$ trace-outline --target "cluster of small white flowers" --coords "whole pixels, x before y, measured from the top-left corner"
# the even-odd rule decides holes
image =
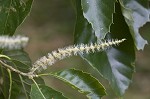
[[[28,42],[29,38],[28,37],[18,36],[0,36],[0,49],[10,49],[8,50],[16,49],[20,49],[26,46]]]
[[[47,67],[53,65],[57,60],[61,60],[65,58],[69,57],[73,55],[84,54],[94,53],[96,51],[102,51],[109,47],[113,45],[117,45],[126,40],[127,39],[122,39],[120,40],[110,40],[102,42],[98,44],[99,43],[92,44],[94,43],[88,44],[82,44],[71,46],[64,48],[58,49],[57,51],[53,51],[46,56],[44,56],[39,59],[34,63],[32,68],[31,71],[32,72],[36,71],[37,70],[39,72],[43,70],[43,69],[47,69]]]

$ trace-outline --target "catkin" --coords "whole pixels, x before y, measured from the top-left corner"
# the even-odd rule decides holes
[[[43,70],[43,69],[47,69],[47,67],[53,65],[56,61],[61,60],[68,57],[73,56],[71,55],[86,54],[93,53],[98,51],[102,51],[109,47],[113,45],[117,45],[121,43],[127,39],[122,39],[120,40],[112,40],[106,41],[99,43],[92,44],[94,43],[88,44],[82,44],[70,46],[63,48],[59,48],[58,50],[54,51],[53,51],[46,56],[44,56],[39,59],[34,63],[32,68],[31,71],[32,72],[36,71],[37,70],[39,72]]]
[[[28,42],[29,38],[28,37],[18,36],[0,36],[0,49],[7,49],[11,50],[16,49],[20,49],[26,46]]]

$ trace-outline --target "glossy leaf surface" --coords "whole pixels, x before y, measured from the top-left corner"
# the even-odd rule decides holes
[[[105,91],[104,87],[99,82],[96,78],[92,77],[93,76],[89,74],[81,71],[80,70],[70,69],[69,70],[65,70],[60,72],[58,72],[54,74],[51,75],[61,80],[71,86],[76,89],[83,94],[85,94],[88,98],[93,99],[102,99],[100,98],[106,94]]]
[[[68,99],[62,95],[63,94],[47,86],[43,85],[39,85],[40,91],[39,90],[35,84],[32,85],[32,86],[30,95],[31,99]],[[42,94],[40,92],[41,90]]]
[[[84,16],[88,21],[91,25],[93,29],[95,32],[96,37],[102,39],[103,39],[110,30],[110,26],[112,23],[113,16],[112,18],[112,16],[114,12],[114,7],[116,0],[81,0],[82,10],[83,8],[83,14]]]
[[[113,20],[114,24],[111,25],[111,33],[107,34],[107,35],[105,39],[119,39],[126,38],[127,40],[119,45],[120,46],[113,46],[105,51],[88,55],[83,55],[82,57],[92,66],[99,71],[100,74],[109,81],[111,86],[118,96],[119,96],[123,95],[125,91],[128,87],[130,83],[132,78],[132,74],[134,71],[134,66],[133,68],[135,57],[134,44],[131,34],[130,36],[130,32],[125,22],[121,13],[120,7],[118,3],[116,3],[116,9]],[[86,21],[81,13],[80,14],[81,9],[77,8],[77,20],[75,32],[75,43],[85,43],[96,42],[100,40],[100,38],[97,38],[94,34],[92,29],[90,26]],[[87,23],[87,24],[79,24],[82,19],[82,21],[83,23]]]
[[[141,27],[149,21],[150,21],[150,16],[148,4],[149,0],[120,0],[122,11],[124,17],[130,29],[130,31],[134,40],[136,46],[138,50],[143,49],[144,49],[145,44],[147,44],[147,41],[143,39],[139,32],[140,27]]]

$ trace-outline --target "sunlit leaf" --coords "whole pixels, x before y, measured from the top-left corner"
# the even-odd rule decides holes
[[[149,17],[150,15],[148,5],[149,0],[120,0],[122,11],[124,17],[130,29],[130,31],[134,40],[136,46],[138,50],[143,49],[144,49],[145,44],[147,44],[147,41],[142,38],[139,32],[139,28],[143,26],[145,23],[146,25],[146,22],[150,21],[150,17]]]
[[[39,91],[38,87],[34,84],[32,84],[31,91],[30,95],[31,99],[67,99],[67,98],[63,96],[63,94],[47,86],[43,85],[39,85],[40,91]],[[40,92],[41,90],[42,94]]]
[[[69,70],[65,70],[60,72],[57,72],[53,74],[51,72],[52,76],[53,76],[63,81],[69,85],[70,85],[74,88],[76,89],[83,94],[85,94],[88,98],[93,99],[102,99],[100,98],[106,94],[105,91],[105,90],[101,83],[99,83],[99,82],[96,78],[92,77],[93,76],[89,74],[81,71],[80,70],[70,69]]]
[[[76,5],[75,9],[76,7],[76,15],[77,13],[76,18],[77,16],[75,30],[74,38],[74,42],[77,43],[78,43],[79,40],[79,43],[86,43],[90,42],[95,41],[97,40],[97,36],[96,38],[95,33],[91,26],[91,24],[89,24],[89,22],[83,17],[83,13],[81,9],[82,9],[80,0],[76,0],[75,7]],[[80,42],[81,41],[83,42]]]
[[[99,37],[97,38],[103,39],[110,30],[110,26],[112,23],[112,18],[113,18],[112,16],[114,12],[114,5],[116,1],[117,0],[81,0],[81,3],[83,9],[83,13],[84,17],[88,20],[89,23],[91,23],[92,27],[95,32],[96,37]],[[75,2],[79,2],[80,0],[78,0]]]
[[[116,9],[113,20],[114,24],[111,25],[111,33],[108,33],[105,39],[119,39],[126,38],[127,40],[119,45],[120,46],[113,46],[105,51],[88,55],[83,55],[82,57],[92,66],[99,71],[100,74],[109,81],[111,86],[118,96],[119,96],[123,95],[125,91],[128,87],[130,83],[132,78],[132,74],[134,71],[134,66],[133,68],[135,57],[134,45],[132,37],[130,34],[130,32],[121,13],[120,7],[117,2],[116,4]],[[86,21],[83,16],[80,12],[81,9],[77,8],[77,21],[75,31],[75,43],[81,43],[98,42],[96,41],[101,39],[99,38],[97,38],[94,34],[91,27],[90,26]],[[81,23],[80,21],[81,21],[88,24],[79,24]]]

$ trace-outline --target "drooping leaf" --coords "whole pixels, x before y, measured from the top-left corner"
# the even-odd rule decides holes
[[[0,0],[0,35],[13,35],[17,27],[23,22],[25,18],[28,14],[30,11],[30,10],[32,3],[33,0]]]
[[[34,84],[32,84],[31,91],[30,95],[31,99],[67,99],[67,98],[63,96],[63,94],[47,86],[43,85],[39,85],[40,91],[39,91],[38,87]],[[42,94],[40,92],[41,90]]]
[[[3,49],[2,54],[6,55],[11,58],[11,62],[10,60],[4,60],[8,62],[6,63],[9,64],[10,66],[14,66],[13,67],[22,71],[25,72],[30,71],[28,70],[31,65],[31,63],[30,59],[27,54],[28,53],[26,53],[22,50],[4,50]],[[20,96],[20,94],[29,94],[26,92],[31,90],[30,89],[28,90],[24,90],[23,88],[22,84],[26,85],[24,81],[24,79],[27,79],[27,77],[22,77],[20,74],[20,76],[16,73],[12,72],[12,82],[13,80],[12,86],[12,90],[14,90],[17,92],[12,91],[11,98],[15,98],[14,99]],[[5,69],[2,68],[1,71],[3,75],[2,74],[3,78],[3,90],[2,90],[5,97],[7,99],[9,95],[7,94],[9,94],[8,91],[9,93],[8,87],[10,83],[8,74]],[[22,90],[23,90],[25,91],[23,93]],[[26,98],[28,99],[28,95]],[[22,82],[21,80],[22,78]]]
[[[28,55],[25,51],[21,50],[5,50],[4,49],[3,54],[6,55],[11,58],[11,60],[10,64],[12,64],[13,65],[14,63],[16,67],[13,68],[16,68],[24,72],[28,72],[31,66],[32,66],[31,61]]]
[[[89,74],[81,71],[80,70],[70,69],[69,70],[65,70],[60,72],[57,72],[53,74],[52,72],[51,75],[61,80],[76,89],[83,94],[85,94],[88,98],[93,99],[101,99],[101,97],[105,95],[105,93],[106,95],[105,90],[101,83],[99,83],[99,82],[96,78],[92,77],[93,76]]]
[[[11,95],[11,99],[14,99],[18,97],[18,94],[21,94],[22,87],[20,87],[17,83],[12,80],[13,84],[12,82],[12,90]]]
[[[147,41],[142,38],[139,32],[139,28],[143,26],[145,23],[146,25],[146,22],[150,21],[150,17],[148,16],[150,16],[148,4],[149,0],[120,0],[122,11],[124,17],[130,29],[130,31],[134,40],[136,46],[138,50],[143,49],[144,49],[145,44],[147,44]]]
[[[29,98],[30,94],[29,94],[31,90],[31,86],[33,83],[31,80],[26,77],[21,76],[21,75],[19,76],[13,73],[12,82],[13,80],[12,87],[11,99],[21,99],[18,97],[24,97],[26,99],[31,99]],[[8,75],[5,71],[3,78],[2,90],[1,90],[3,94],[5,97],[4,99],[8,99],[9,93],[8,94],[9,90],[9,85],[10,83],[8,79]],[[37,82],[40,84],[44,84],[44,83],[43,79],[39,78],[37,78],[36,81]]]
[[[91,26],[91,24],[89,24],[89,22],[83,17],[83,13],[81,9],[82,9],[80,0],[75,0],[76,15],[77,13],[76,18],[77,18],[76,21],[75,31],[74,38],[75,43],[78,43],[79,40],[79,43],[81,43],[80,41],[84,40],[83,41],[82,43],[85,43],[92,42],[97,40],[97,36],[96,38],[95,33]],[[85,39],[85,42],[84,41]]]
[[[10,58],[12,59],[10,60],[5,60],[7,61],[7,65],[8,64],[11,66],[13,66],[13,68],[17,69],[23,72],[29,72],[29,70],[31,67],[32,66],[31,61],[28,55],[25,51],[21,50],[3,50],[2,54],[6,55]],[[12,75],[17,77],[12,79],[16,80],[15,79],[17,80],[20,79],[18,75],[19,74],[13,73],[14,74]]]
[[[88,55],[81,56],[89,63],[89,64],[99,71],[100,74],[109,81],[111,86],[118,96],[119,96],[123,95],[125,91],[128,87],[131,81],[133,70],[134,72],[134,66],[133,68],[135,57],[134,45],[132,37],[123,17],[121,13],[120,7],[117,2],[116,4],[116,9],[113,20],[114,24],[111,25],[111,33],[108,33],[105,39],[119,39],[126,38],[127,40],[118,46],[117,47],[113,46],[105,51]],[[83,24],[79,24],[81,20],[83,23],[87,23],[82,14],[81,13],[77,13],[77,21],[75,31],[75,43],[83,43],[96,42],[102,38],[97,38],[94,34],[91,27],[88,25]],[[79,12],[82,10],[78,8],[77,7],[77,12]]]
[[[1,68],[0,70],[1,70],[0,74],[1,72],[1,81],[2,79],[3,83],[1,83],[1,93],[2,93],[4,98],[8,98],[9,94],[8,96],[9,92],[10,85],[9,81],[10,83],[9,75],[7,71],[8,70],[3,69],[1,65],[0,64]],[[7,76],[6,77],[6,75],[7,75]],[[6,82],[5,83],[5,81],[6,81]]]
[[[112,18],[112,16],[114,12],[114,7],[116,0],[81,0],[81,3],[83,9],[83,13],[84,17],[88,20],[89,23],[91,23],[92,27],[95,32],[96,37],[101,38],[99,39],[103,39],[110,30],[110,26],[112,23],[113,16]],[[80,0],[77,0],[78,3]]]
[[[5,60],[7,63],[8,64],[16,69],[17,69],[23,72],[28,72],[30,67],[31,67],[31,61],[27,53],[22,50],[3,50],[2,54],[6,55],[12,59],[10,60]],[[25,77],[14,72],[12,72],[12,82],[13,80],[12,89],[13,91],[11,97],[12,99],[16,99],[21,96],[23,96],[27,99],[29,99],[29,95],[31,88],[31,84],[33,84],[33,82],[27,77]],[[8,93],[8,88],[7,88],[9,85],[8,73],[4,71],[6,70],[4,68],[3,71],[3,82],[4,80],[3,90],[2,90],[6,98],[7,99]],[[43,80],[40,78],[36,79],[37,82],[41,84],[41,83],[44,84]]]
[[[16,82],[13,81],[13,77],[12,77],[10,82],[10,77],[7,71],[5,70],[7,69],[1,68],[0,71],[1,69],[1,74],[2,78],[0,78],[4,81],[3,82],[1,85],[1,93],[3,94],[4,98],[4,99],[8,99],[8,98],[11,92],[11,98],[15,98],[19,95],[17,94],[20,94],[21,89],[19,89],[18,84],[17,86]],[[11,89],[14,90],[10,92],[9,90],[10,90],[10,84],[13,84],[11,86],[12,88]],[[12,80],[12,83],[11,82]]]

